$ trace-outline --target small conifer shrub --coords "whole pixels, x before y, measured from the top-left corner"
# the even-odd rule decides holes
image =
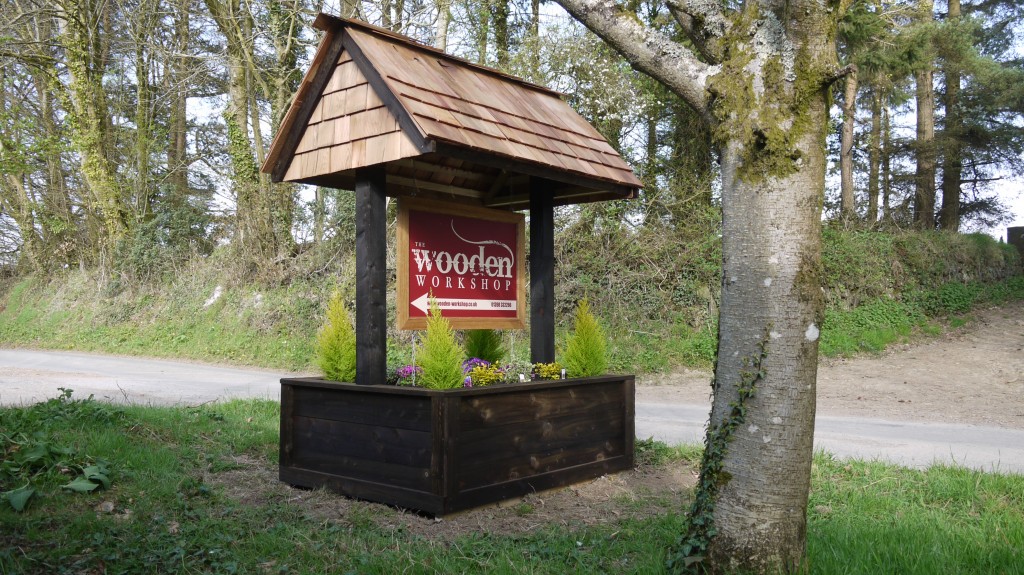
[[[492,364],[499,364],[506,354],[501,338],[500,331],[489,329],[479,329],[465,331],[464,343],[467,357],[483,359]]]
[[[339,293],[335,292],[331,297],[328,304],[326,321],[317,334],[316,343],[316,360],[326,379],[339,381],[354,382],[356,373],[356,338],[349,314],[343,302]]]
[[[450,389],[462,387],[466,378],[462,368],[464,352],[457,342],[447,319],[443,317],[435,299],[431,298],[426,330],[421,349],[417,359],[422,372],[418,380],[423,387],[434,389]]]
[[[574,329],[566,344],[562,362],[571,377],[590,377],[602,374],[606,372],[608,364],[606,352],[606,340],[604,332],[591,312],[587,300],[583,299],[579,303],[576,311]]]

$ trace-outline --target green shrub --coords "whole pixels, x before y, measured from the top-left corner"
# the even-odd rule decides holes
[[[465,377],[462,368],[464,352],[457,342],[447,319],[443,317],[435,299],[430,299],[430,312],[421,351],[418,355],[418,363],[422,370],[420,381],[423,387],[434,389],[449,389],[462,387]]]
[[[343,302],[339,293],[335,292],[329,300],[327,311],[327,320],[317,334],[316,356],[318,365],[327,379],[339,381],[354,382],[356,374],[356,338],[349,314]]]
[[[923,292],[919,297],[919,302],[923,310],[930,316],[938,316],[957,313],[963,313],[971,309],[981,290],[978,284],[967,285],[957,282],[948,282],[936,289]]]
[[[465,332],[464,345],[467,358],[477,358],[485,360],[492,364],[498,364],[505,357],[506,352],[502,343],[500,332],[490,329],[481,329],[477,330],[468,330]]]
[[[847,355],[861,351],[881,351],[890,343],[911,334],[914,327],[923,324],[926,318],[918,306],[909,303],[887,298],[867,302],[852,310],[827,309],[821,332],[820,351],[825,356]]]
[[[575,317],[574,331],[567,341],[562,363],[571,377],[590,377],[602,374],[607,371],[608,363],[606,352],[607,343],[604,333],[594,316],[590,311],[588,301],[583,298],[578,305]]]

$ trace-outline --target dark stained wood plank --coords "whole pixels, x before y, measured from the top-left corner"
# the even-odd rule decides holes
[[[279,464],[282,468],[288,467],[292,465],[292,460],[294,435],[293,431],[294,409],[296,405],[294,398],[294,394],[295,388],[282,382],[280,401],[281,405],[280,413]]]
[[[469,489],[459,492],[458,496],[446,502],[444,513],[451,513],[517,497],[527,494],[570,485],[605,475],[631,469],[633,465],[631,459],[622,456],[598,461],[521,479]]]
[[[398,396],[390,394],[372,393],[363,393],[356,389],[325,389],[302,386],[292,392],[296,405],[292,409],[293,416],[298,417],[328,419],[356,424],[374,424],[415,431],[426,432],[430,430],[430,396]]]
[[[461,403],[459,415],[462,428],[474,432],[488,428],[534,422],[554,417],[570,416],[591,411],[604,411],[621,409],[623,400],[620,382],[595,383],[583,394],[573,387],[514,391],[498,395],[466,397]]]
[[[429,468],[420,468],[368,459],[339,455],[331,451],[308,449],[296,454],[293,465],[296,468],[312,470],[348,478],[388,485],[392,487],[425,491],[429,491],[430,487]]]
[[[386,173],[383,166],[356,169],[356,300],[356,339],[357,359],[356,384],[375,385],[385,383],[386,369],[387,296],[386,267],[387,233],[386,208]]]
[[[362,424],[324,419],[304,417],[295,417],[293,425],[293,432],[296,443],[301,442],[305,453],[321,453],[426,469],[430,466],[430,453],[432,446],[432,434],[428,431],[414,431],[380,424]]]
[[[594,378],[443,391],[387,386],[361,386],[328,382],[315,378],[282,378],[282,431],[281,480],[298,486],[325,487],[346,495],[417,509],[439,515],[584,480],[633,467],[634,383],[632,376],[607,376]],[[386,426],[382,420],[353,423],[328,414],[328,420],[295,415],[296,411],[319,410],[329,414],[348,402],[360,403],[361,407],[346,409],[365,419],[378,406],[418,403],[416,413],[429,412],[429,432]],[[521,406],[511,423],[477,429],[467,428],[465,414],[475,414],[485,400],[493,407],[505,404],[504,398],[534,395],[538,404],[550,406],[539,411],[556,415],[530,422]],[[506,403],[527,406],[531,401],[520,397]],[[554,401],[562,401],[564,409],[552,411]],[[401,419],[401,413],[391,412],[389,420]]]
[[[489,458],[473,458],[467,455],[466,460],[472,463],[458,467],[454,474],[459,478],[458,490],[461,491],[487,485],[491,485],[513,480],[523,479],[572,467],[624,456],[624,443],[620,436],[611,440],[603,442],[574,443],[561,445],[556,441],[550,443],[547,448],[533,453],[522,453],[510,454],[497,460]]]
[[[554,239],[553,193],[550,182],[540,179],[532,179],[530,186],[530,319],[531,363],[549,363],[555,361]]]
[[[350,497],[391,504],[403,508],[420,510],[433,515],[443,515],[446,511],[441,497],[424,490],[404,488],[322,472],[306,469],[281,467],[280,472],[280,480],[289,484],[309,488],[325,488]]]
[[[597,446],[610,452],[621,449],[624,424],[623,408],[620,404],[617,409],[587,411],[512,425],[501,426],[464,434],[455,439],[458,446],[458,454],[467,460],[482,464],[499,460],[517,460],[521,462],[561,450],[567,452],[590,446]],[[496,446],[503,446],[500,452],[496,452]],[[621,450],[612,454],[621,454]]]

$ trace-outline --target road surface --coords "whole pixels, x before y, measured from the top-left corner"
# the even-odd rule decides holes
[[[279,398],[279,378],[290,374],[265,370],[215,366],[196,363],[79,353],[0,349],[0,405],[21,405],[41,401],[59,394],[59,387],[73,389],[75,398],[92,395],[101,400],[149,405],[193,405],[234,398]],[[815,449],[828,451],[840,458],[881,459],[909,467],[924,468],[935,462],[960,465],[987,471],[1024,474],[1024,430],[944,423],[913,423],[854,417],[819,416],[816,420]],[[706,406],[685,404],[639,402],[636,406],[636,435],[641,438],[652,437],[670,444],[703,442],[703,430],[708,414]]]

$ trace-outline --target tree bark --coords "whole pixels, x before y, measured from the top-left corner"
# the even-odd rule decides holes
[[[889,111],[887,106],[882,106],[881,163],[880,161],[882,197],[882,218],[891,222],[893,217],[891,210],[891,140],[891,127]]]
[[[509,0],[490,0],[490,6],[492,25],[494,31],[495,47],[495,52],[497,60],[497,68],[508,72],[510,52],[510,39],[509,23],[510,11]]]
[[[151,184],[151,154],[154,137],[154,89],[151,82],[152,62],[151,49],[143,39],[153,33],[157,13],[155,2],[147,0],[140,3],[137,13],[133,14],[133,27],[132,34],[135,38],[135,59],[134,63],[136,80],[135,139],[135,157],[136,171],[134,181],[134,215],[138,220],[150,216],[151,201],[154,188]]]
[[[168,178],[170,186],[170,203],[177,208],[183,207],[188,200],[189,193],[187,151],[187,131],[188,53],[191,41],[189,26],[189,0],[176,0],[173,18],[172,54],[166,79],[166,91],[168,95],[168,133],[166,155]]]
[[[915,74],[916,116],[916,160],[914,222],[917,229],[928,230],[935,228],[935,195],[936,156],[934,141],[934,112],[933,63],[929,57],[926,62],[921,62]],[[918,19],[922,22],[932,21],[933,0],[920,0],[918,6]]]
[[[69,89],[71,104],[69,112],[73,127],[71,140],[79,154],[82,174],[90,193],[89,208],[99,217],[102,233],[98,229],[97,245],[100,251],[107,252],[128,232],[128,219],[122,182],[117,174],[112,147],[111,124],[106,91],[103,81],[106,70],[109,37],[102,24],[108,20],[105,12],[111,8],[108,3],[91,0],[69,0],[60,5],[60,17],[63,28],[59,37],[64,50],[70,78]]]
[[[246,40],[250,37],[242,31],[251,17],[247,11],[243,12],[240,0],[204,0],[209,12],[226,42],[226,59],[228,71],[228,99],[224,117],[228,135],[227,150],[232,166],[232,188],[236,202],[236,214],[235,247],[247,263],[259,268],[276,253],[268,207],[262,194],[255,155],[249,132],[250,111],[249,104],[253,78],[249,72]]]
[[[963,165],[961,140],[963,123],[959,106],[959,98],[961,75],[956,63],[946,62],[944,73],[946,86],[943,102],[945,114],[945,124],[943,138],[945,143],[942,167],[942,204],[940,214],[940,225],[941,229],[957,233],[960,223],[960,202]],[[961,16],[960,0],[949,0],[948,7],[947,22],[957,22]]]
[[[451,4],[451,0],[440,0],[436,1],[438,13],[437,20],[435,26],[435,30],[433,46],[438,49],[443,51],[447,50],[449,28],[451,15],[450,10]]]
[[[673,555],[672,568],[683,571],[694,559],[713,572],[749,571],[757,573],[800,570],[804,555],[815,405],[818,334],[823,315],[820,276],[820,220],[825,174],[825,146],[829,85],[839,77],[833,34],[841,11],[812,1],[793,6],[765,1],[742,13],[715,14],[713,5],[672,1],[674,12],[692,17],[676,19],[696,26],[688,35],[708,45],[705,56],[721,53],[728,59],[705,64],[692,50],[648,28],[625,9],[601,0],[558,0],[569,12],[619,51],[636,67],[672,89],[710,123],[722,162],[723,237],[723,287],[714,399],[696,502],[690,513],[690,526]],[[713,46],[730,46],[720,52]]]
[[[881,93],[877,88],[872,91],[871,110],[871,122],[869,147],[868,204],[866,219],[869,225],[873,225],[878,221],[879,191],[880,146],[881,128]]]
[[[856,70],[846,75],[844,94],[844,100],[842,105],[843,115],[843,123],[841,135],[840,165],[841,177],[841,215],[844,220],[851,221],[856,217],[853,172],[853,147],[858,80]]]

